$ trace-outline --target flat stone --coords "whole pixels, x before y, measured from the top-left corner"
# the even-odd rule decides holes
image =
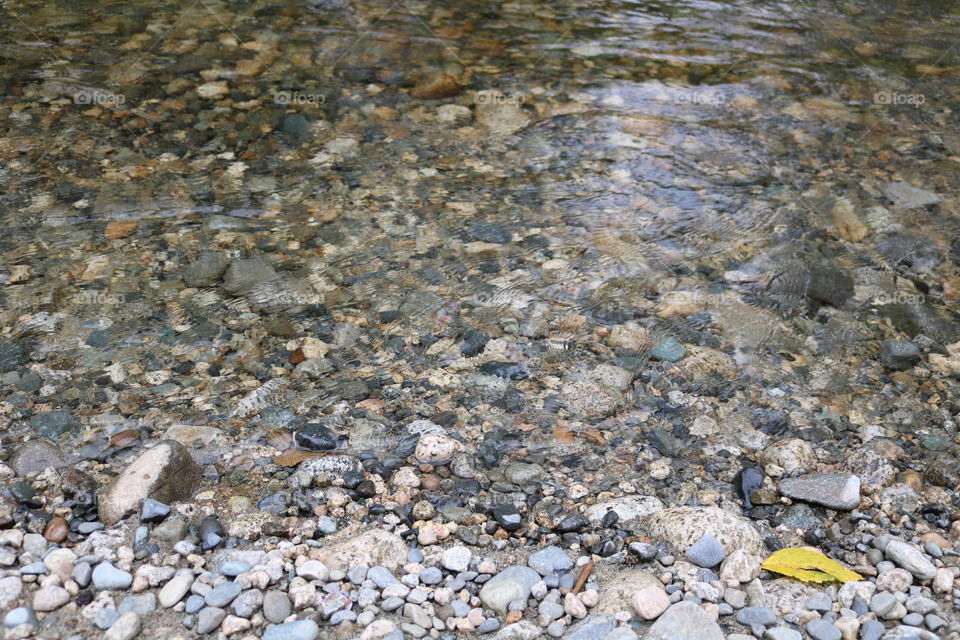
[[[884,194],[897,206],[907,209],[911,209],[925,207],[940,203],[941,199],[935,192],[917,187],[905,181],[895,181],[887,184],[884,188]]]
[[[264,596],[262,607],[264,616],[269,622],[277,624],[282,622],[292,613],[292,607],[289,598],[283,591],[273,590],[267,592]]]
[[[41,472],[50,467],[59,468],[67,464],[64,455],[58,446],[50,440],[42,438],[36,438],[20,445],[16,448],[8,463],[14,470],[17,476],[24,477]]]
[[[600,522],[609,511],[615,511],[618,516],[618,523],[624,524],[648,516],[665,508],[664,503],[656,497],[650,496],[625,496],[593,505],[586,510],[585,515],[590,522]]]
[[[780,482],[779,489],[781,494],[794,499],[821,505],[830,508],[840,510],[851,510],[859,506],[861,480],[854,474],[844,474],[826,473],[824,474],[811,474],[784,479]]]
[[[215,630],[221,623],[226,616],[226,611],[220,608],[212,607],[208,606],[199,611],[197,615],[196,628],[197,633],[202,634],[206,634]]]
[[[43,587],[36,591],[33,598],[32,607],[35,611],[48,612],[59,608],[70,601],[70,593],[65,589],[58,586]]]
[[[319,635],[319,628],[316,622],[312,620],[299,620],[291,622],[277,625],[269,628],[262,636],[262,640],[315,640]]]
[[[698,605],[690,601],[682,601],[673,605],[653,623],[643,640],[725,640],[724,635],[718,624]]]
[[[842,635],[840,629],[828,621],[821,619],[815,619],[810,621],[805,625],[805,629],[813,640],[841,640]]]
[[[209,591],[205,597],[206,604],[211,607],[221,608],[225,607],[229,604],[239,595],[242,590],[241,585],[237,582],[225,582]]]
[[[151,498],[165,504],[187,499],[191,497],[200,480],[200,469],[184,446],[174,440],[164,440],[138,457],[111,482],[101,494],[98,512],[101,521],[108,525],[114,524],[130,513],[134,513],[144,499]]]

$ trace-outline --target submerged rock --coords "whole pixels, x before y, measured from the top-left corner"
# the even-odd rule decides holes
[[[98,511],[100,519],[104,524],[112,525],[127,515],[136,511],[145,498],[150,498],[166,504],[190,498],[200,481],[201,471],[185,447],[178,442],[171,440],[164,440],[138,457],[102,491]]]
[[[860,502],[860,494],[861,480],[854,474],[843,474],[825,473],[823,474],[811,474],[785,479],[780,482],[779,489],[781,494],[791,498],[825,506],[833,509],[846,510],[856,509]]]

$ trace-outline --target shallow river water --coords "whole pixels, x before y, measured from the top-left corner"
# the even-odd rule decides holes
[[[960,374],[960,218],[958,102],[960,95],[960,8],[948,2],[706,1],[314,1],[79,2],[5,1],[0,6],[0,411],[8,449],[39,435],[61,448],[62,461],[105,474],[139,446],[167,436],[193,445],[217,505],[238,486],[258,499],[285,486],[296,429],[321,418],[335,433],[337,450],[393,469],[403,464],[412,421],[429,419],[455,434],[476,465],[493,473],[509,458],[565,469],[578,481],[607,488],[633,473],[649,481],[648,463],[666,459],[676,473],[655,490],[667,503],[710,502],[696,492],[714,488],[732,501],[729,482],[742,463],[776,439],[797,436],[819,447],[822,461],[837,463],[878,433],[907,452],[897,471],[937,462],[956,470],[956,375]],[[753,516],[778,518],[776,503]]]

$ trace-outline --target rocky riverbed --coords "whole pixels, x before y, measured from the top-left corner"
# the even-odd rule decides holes
[[[98,0],[89,14],[40,1],[3,5],[0,89],[0,473],[0,611],[5,639],[218,638],[245,640],[454,638],[612,640],[960,640],[960,443],[956,419],[960,409],[960,267],[957,117],[960,15],[951,8],[889,3],[673,4],[488,2],[160,3]],[[791,546],[815,549],[861,575],[843,584],[804,582],[760,567],[769,554]]]

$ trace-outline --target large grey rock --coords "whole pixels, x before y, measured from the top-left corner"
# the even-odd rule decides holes
[[[780,482],[779,489],[781,494],[794,499],[821,505],[830,508],[840,510],[853,510],[859,505],[861,481],[858,476],[851,474],[823,473],[825,474],[811,474],[785,479]]]
[[[651,515],[643,520],[650,537],[670,543],[678,553],[685,553],[695,543],[705,535],[712,535],[723,547],[725,552],[729,554],[738,549],[742,549],[753,555],[763,555],[763,546],[760,534],[747,520],[734,514],[716,507],[698,507],[682,506],[669,508]]]
[[[530,595],[531,590],[534,584],[541,580],[541,575],[529,567],[517,566],[512,566],[505,569],[486,582],[480,592],[479,596],[484,605],[503,614],[507,612],[509,603],[518,600],[525,601]]]
[[[586,510],[585,515],[590,522],[598,522],[611,510],[617,513],[620,523],[627,523],[649,515],[665,508],[663,502],[657,498],[652,496],[633,495],[619,498],[593,505]]]
[[[724,640],[724,635],[718,624],[698,605],[690,601],[682,601],[668,608],[650,628],[643,640]]]
[[[249,293],[260,287],[266,286],[279,281],[279,276],[266,259],[261,258],[235,259],[226,271],[224,278],[224,287],[228,293],[235,295],[241,295]]]
[[[106,525],[113,525],[127,515],[136,511],[143,499],[150,498],[166,504],[189,499],[199,483],[201,471],[185,447],[177,441],[164,440],[138,457],[106,487],[101,494],[98,511],[100,519]]]

